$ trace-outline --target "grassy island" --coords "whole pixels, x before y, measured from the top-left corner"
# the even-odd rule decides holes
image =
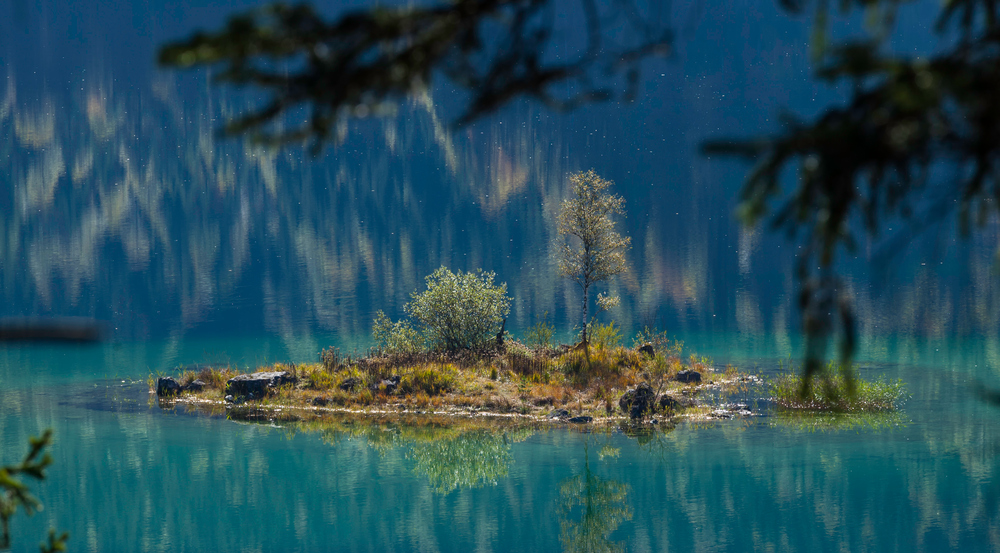
[[[729,366],[717,370],[707,358],[683,354],[683,345],[647,331],[638,336],[655,338],[630,348],[621,345],[614,323],[594,326],[593,334],[598,339],[588,347],[530,347],[510,338],[488,350],[449,352],[377,353],[355,359],[332,348],[322,351],[319,362],[304,364],[273,364],[251,372],[286,375],[259,397],[234,395],[230,380],[251,373],[231,367],[207,367],[183,372],[175,380],[177,386],[164,389],[163,378],[149,378],[150,387],[164,400],[182,402],[239,419],[297,420],[328,412],[394,413],[405,416],[443,414],[476,417],[490,416],[559,422],[603,423],[634,419],[661,421],[678,417],[724,416],[718,405],[722,398],[760,381]],[[650,390],[645,398],[636,398],[635,390]],[[637,413],[631,408],[644,400]]]
[[[505,282],[495,286],[493,272],[453,273],[443,267],[427,277],[427,290],[414,294],[404,308],[407,317],[394,322],[379,310],[373,322],[374,347],[365,356],[344,356],[335,347],[321,351],[318,362],[301,364],[279,363],[245,372],[229,366],[186,371],[178,377],[150,378],[149,385],[161,400],[179,402],[239,420],[308,421],[324,414],[349,413],[411,417],[433,415],[504,418],[509,420],[585,424],[619,424],[623,421],[661,423],[683,418],[729,418],[748,414],[751,386],[764,393],[761,379],[730,366],[716,368],[709,359],[684,352],[683,343],[669,338],[666,333],[646,328],[635,336],[630,347],[623,345],[620,326],[593,321],[584,326],[575,345],[552,345],[554,330],[544,317],[516,341],[505,329],[510,304]],[[892,412],[903,395],[901,383],[871,382],[833,375],[832,369],[813,386],[792,373],[771,382],[770,392],[776,406],[785,412]],[[599,294],[598,303],[611,301]]]

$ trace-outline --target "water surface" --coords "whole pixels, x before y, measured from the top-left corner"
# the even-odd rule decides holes
[[[998,412],[970,393],[974,378],[989,379],[990,349],[987,343],[899,343],[889,355],[899,359],[903,350],[936,364],[863,363],[862,374],[905,379],[911,395],[900,418],[873,429],[863,425],[839,430],[787,420],[765,411],[750,419],[681,425],[634,436],[619,431],[590,433],[564,428],[483,432],[460,427],[433,430],[408,428],[383,420],[372,425],[337,423],[328,431],[243,423],[161,409],[148,399],[143,362],[152,365],[187,346],[168,343],[122,344],[80,350],[6,346],[0,349],[0,450],[7,457],[22,449],[26,436],[55,428],[54,463],[48,480],[35,488],[47,509],[32,519],[16,518],[13,533],[17,551],[34,546],[50,525],[70,531],[74,550],[200,551],[205,550],[417,550],[436,551],[593,550],[607,546],[633,551],[684,549],[715,551],[777,550],[928,551],[947,549],[989,550],[998,547]],[[220,355],[252,355],[254,344],[220,340],[211,345]],[[760,357],[755,362],[765,374],[776,369],[777,359]],[[715,345],[739,353],[740,345],[734,341]]]

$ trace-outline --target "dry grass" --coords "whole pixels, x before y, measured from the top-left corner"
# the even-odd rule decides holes
[[[634,349],[619,346],[591,347],[588,355],[582,348],[531,349],[510,340],[505,351],[488,353],[383,355],[353,359],[341,357],[336,350],[324,350],[320,362],[300,365],[276,364],[256,370],[285,370],[297,377],[297,384],[285,387],[256,404],[254,408],[272,409],[283,408],[395,411],[399,413],[457,411],[472,413],[514,414],[543,417],[555,408],[566,409],[573,415],[586,415],[606,420],[609,416],[616,420],[623,416],[618,408],[618,400],[625,391],[644,381],[660,393],[678,392],[685,387],[690,395],[700,389],[671,380],[680,370],[695,369],[702,373],[702,386],[734,379],[739,372],[728,366],[725,373],[714,371],[709,360],[692,356],[683,360],[678,347],[652,358]],[[208,385],[201,393],[185,392],[181,398],[220,401],[225,392],[226,381],[239,373],[231,367],[210,367],[196,373],[185,373],[180,381],[184,384],[198,378]],[[399,377],[395,391],[385,383],[392,377]]]

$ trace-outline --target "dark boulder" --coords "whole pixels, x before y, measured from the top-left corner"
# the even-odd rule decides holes
[[[700,383],[702,378],[700,373],[696,371],[688,369],[690,370],[683,370],[679,372],[675,375],[674,380],[684,383]]]
[[[681,407],[681,403],[677,400],[673,398],[668,395],[664,394],[660,398],[658,403],[660,410],[665,411],[667,410],[672,411],[676,411]]]
[[[239,375],[227,381],[226,393],[239,398],[260,399],[266,396],[271,390],[286,384],[291,384],[295,382],[295,378],[285,371],[277,371],[273,372],[261,372]]]
[[[655,405],[655,393],[648,383],[641,383],[635,389],[625,392],[621,397],[619,401],[619,406],[623,413],[627,413],[633,419],[637,419],[652,411]]]
[[[352,377],[347,377],[339,386],[339,388],[344,391],[352,392],[357,386],[361,384],[360,379]]]
[[[578,424],[586,424],[592,422],[593,418],[589,416],[577,416],[569,419],[568,418],[568,422]]]
[[[183,387],[183,391],[199,392],[203,390],[207,384],[203,381],[199,379],[196,379]]]
[[[568,410],[564,409],[556,409],[549,413],[548,418],[553,419],[563,419],[568,418],[570,414]]]
[[[383,391],[387,394],[391,394],[395,392],[398,388],[401,378],[397,375],[393,375],[388,379],[382,380],[377,389]]]
[[[655,351],[653,345],[649,343],[645,343],[645,344],[638,348],[638,352],[644,354],[648,357],[651,358],[655,357]]]
[[[157,379],[156,392],[157,396],[163,397],[164,396],[175,396],[180,394],[182,390],[181,385],[172,377],[161,377]]]

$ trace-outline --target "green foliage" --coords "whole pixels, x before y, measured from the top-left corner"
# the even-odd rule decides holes
[[[10,549],[9,522],[20,506],[29,517],[42,508],[41,503],[30,492],[30,488],[18,477],[22,475],[38,480],[45,480],[45,469],[53,463],[50,454],[44,451],[52,442],[52,429],[47,429],[40,438],[29,438],[29,450],[22,462],[16,465],[0,466],[0,530],[0,549]],[[65,542],[68,538],[67,532],[57,536],[54,530],[50,530],[48,545],[43,544],[41,548],[42,552],[53,551],[65,551]]]
[[[335,380],[334,373],[323,370],[316,370],[314,369],[309,372],[306,378],[310,388],[317,390],[327,390],[333,387]]]
[[[404,319],[394,323],[387,317],[383,311],[379,310],[374,321],[372,333],[376,343],[376,349],[382,353],[393,354],[411,354],[419,352],[424,349],[424,339],[418,331],[412,327],[411,323]]]
[[[769,419],[769,424],[774,427],[805,432],[828,432],[849,431],[853,432],[866,431],[882,431],[906,426],[907,422],[901,411],[858,412],[826,412],[795,410],[782,410]]]
[[[481,271],[465,273],[461,271],[454,273],[442,266],[426,278],[427,290],[421,293],[413,293],[411,302],[403,308],[418,323],[429,346],[435,349],[446,351],[456,351],[466,349],[476,349],[495,337],[500,330],[509,312],[511,299],[506,293],[506,282],[494,286],[495,273]]]
[[[555,328],[548,321],[548,312],[546,311],[543,315],[541,320],[537,321],[525,334],[524,341],[526,345],[538,348],[548,348],[552,346],[552,340]]]
[[[50,528],[47,543],[43,542],[40,546],[40,553],[54,553],[67,551],[66,543],[69,538],[69,532],[63,532],[57,535],[56,530]]]
[[[491,431],[475,431],[436,439],[417,442],[412,444],[406,456],[415,463],[413,471],[428,478],[431,489],[438,493],[445,494],[457,488],[472,488],[487,484],[494,484],[506,475],[513,459],[511,452],[512,443],[505,434]]]
[[[415,367],[401,377],[400,387],[407,393],[415,393],[422,392],[432,396],[451,390],[455,387],[459,371],[451,364],[443,365],[426,365]]]
[[[899,403],[907,397],[905,386],[901,380],[894,381],[854,379],[852,394],[845,376],[839,373],[835,374],[828,368],[823,377],[803,395],[803,383],[806,377],[802,375],[789,373],[778,377],[771,384],[770,392],[779,406],[785,409],[794,410],[826,411],[846,413],[885,412],[896,410]]]
[[[669,378],[679,370],[679,362],[672,364],[670,359],[662,353],[657,352],[651,362],[647,364],[647,370],[650,376],[651,384],[656,386],[656,395],[658,396],[664,389]]]
[[[625,521],[632,520],[632,511],[627,502],[629,487],[625,484],[599,477],[590,470],[588,462],[583,473],[559,483],[560,501],[558,510],[560,523],[560,540],[564,551],[582,553],[624,551],[624,545],[611,540],[611,534]]]
[[[589,289],[596,283],[605,281],[627,270],[625,253],[630,247],[631,238],[620,236],[616,229],[612,215],[624,215],[624,199],[620,196],[607,193],[614,182],[602,178],[593,169],[570,176],[573,197],[564,201],[558,217],[558,234],[564,240],[558,256],[559,273],[578,282],[582,289],[582,321],[588,321]],[[617,299],[600,296],[600,308],[609,308],[617,303]],[[587,329],[585,325],[583,332],[583,342],[587,343]]]
[[[618,348],[622,339],[621,331],[621,327],[616,327],[614,321],[604,325],[596,322],[592,323],[590,333],[591,337],[590,339],[597,349],[601,350]]]
[[[512,461],[511,449],[515,443],[525,440],[535,432],[529,429],[519,429],[506,432],[498,432],[494,430],[474,430],[451,435],[435,432],[430,439],[413,440],[405,456],[414,462],[413,472],[427,477],[431,489],[438,493],[445,494],[459,488],[473,488],[488,484],[494,484],[506,475]]]
[[[598,293],[596,300],[597,305],[600,311],[608,311],[616,307],[620,304],[620,296],[610,296],[603,293]]]

